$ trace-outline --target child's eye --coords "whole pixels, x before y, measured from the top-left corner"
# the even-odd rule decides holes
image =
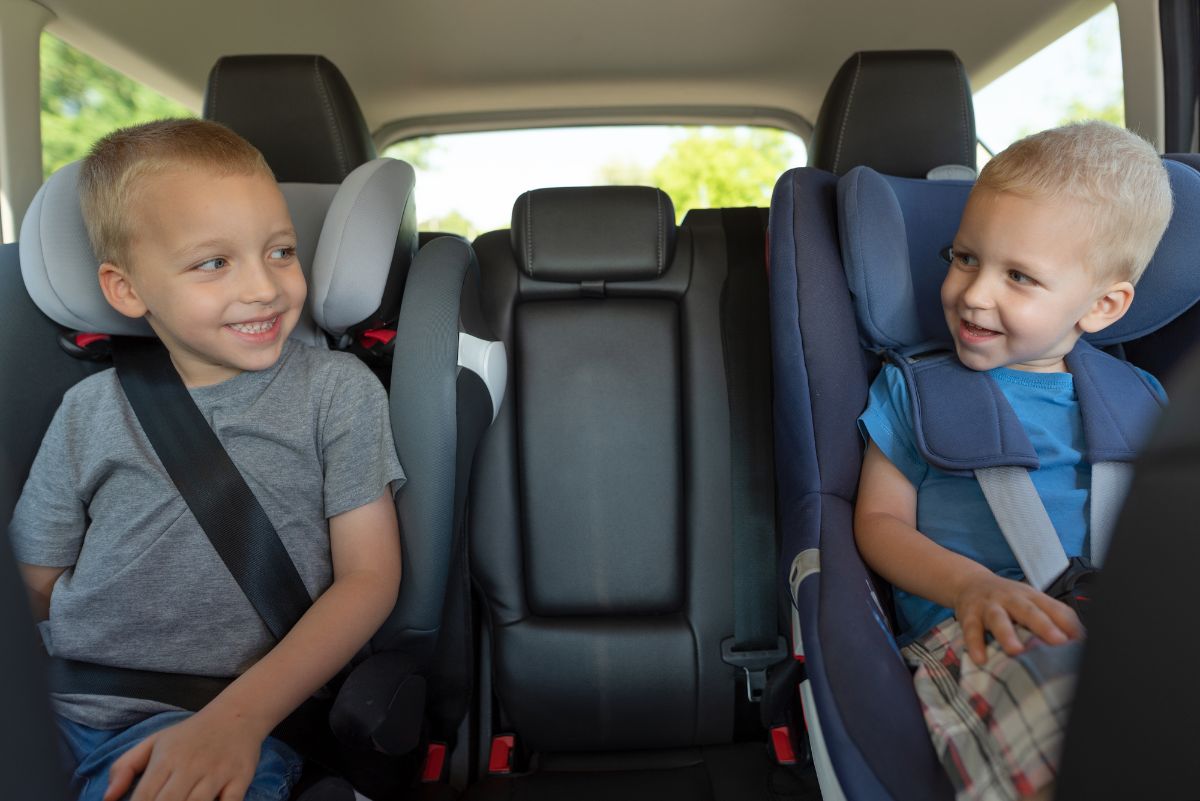
[[[1010,280],[1017,284],[1034,285],[1037,283],[1034,279],[1016,270],[1009,270],[1007,274]]]
[[[949,248],[949,254],[952,262],[965,267],[977,267],[979,263],[976,257],[968,253],[953,248]]]
[[[270,253],[270,258],[279,261],[287,261],[294,258],[296,250],[294,246],[286,246],[273,249]]]
[[[227,260],[221,257],[214,257],[216,258],[209,259],[196,265],[194,269],[202,271],[216,271],[228,265]]]

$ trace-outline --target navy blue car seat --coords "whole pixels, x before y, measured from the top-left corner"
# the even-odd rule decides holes
[[[836,799],[939,799],[953,796],[926,733],[908,671],[895,648],[884,585],[866,569],[853,543],[852,517],[863,446],[856,425],[882,350],[948,339],[938,292],[948,266],[939,254],[953,240],[971,182],[888,177],[861,166],[840,177],[810,167],[787,172],[776,185],[771,208],[771,304],[775,389],[776,447],[783,554],[793,600],[793,647],[807,663],[808,680],[801,689],[824,797]],[[1176,203],[1173,221],[1139,287],[1133,306],[1123,320],[1088,339],[1094,345],[1114,350],[1164,329],[1200,298],[1200,279],[1193,267],[1200,234],[1191,223],[1200,209],[1200,173],[1179,163],[1167,162]]]

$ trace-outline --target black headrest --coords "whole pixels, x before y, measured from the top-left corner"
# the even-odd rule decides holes
[[[315,55],[248,55],[220,57],[210,72],[204,102],[203,117],[225,124],[260,149],[279,182],[339,184],[351,171],[375,157],[375,149],[362,112],[344,76],[327,58]]]
[[[953,51],[865,51],[854,54],[839,69],[822,104],[812,137],[809,165],[840,175],[862,164],[887,175],[924,179],[932,168],[955,164],[975,169],[976,138],[972,96],[963,66]]]
[[[511,233],[514,251],[523,271],[530,277],[540,280],[564,282],[645,280],[660,277],[672,261],[676,230],[673,204],[668,196],[657,188],[612,186],[539,189],[523,193],[514,204]]]

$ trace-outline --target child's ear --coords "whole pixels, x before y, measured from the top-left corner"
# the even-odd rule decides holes
[[[1100,331],[1119,320],[1128,310],[1132,302],[1135,292],[1133,284],[1127,281],[1122,281],[1112,285],[1096,300],[1091,308],[1078,323],[1079,328],[1085,333],[1094,333]]]
[[[105,262],[100,265],[98,272],[98,277],[101,289],[108,303],[116,310],[127,317],[138,318],[144,317],[148,309],[141,300],[126,271],[111,262]]]

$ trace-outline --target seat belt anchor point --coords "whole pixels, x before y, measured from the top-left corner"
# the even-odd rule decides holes
[[[754,704],[760,701],[765,688],[768,668],[785,660],[790,654],[785,638],[777,635],[775,648],[750,650],[735,650],[736,640],[733,636],[722,640],[722,658],[724,662],[742,670],[746,679],[747,699]]]

